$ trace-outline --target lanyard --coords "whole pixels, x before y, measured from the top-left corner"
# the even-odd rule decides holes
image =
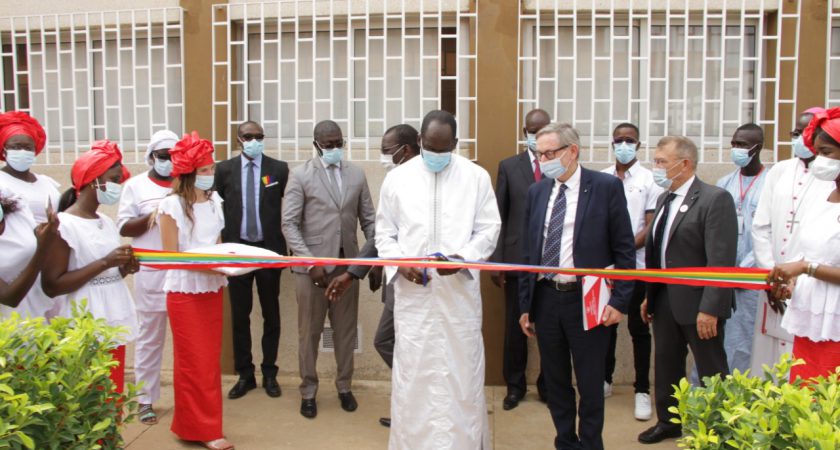
[[[739,214],[742,209],[743,203],[746,196],[763,171],[765,166],[762,166],[758,173],[755,175],[745,191],[743,189],[742,175],[739,170],[739,191],[740,199],[738,209]]]

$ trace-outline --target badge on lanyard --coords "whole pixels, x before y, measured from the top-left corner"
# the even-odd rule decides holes
[[[738,225],[738,233],[739,235],[743,235],[745,231],[745,224],[744,215],[740,212],[742,211],[738,211],[737,215]]]

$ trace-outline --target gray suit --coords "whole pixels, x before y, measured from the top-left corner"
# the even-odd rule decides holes
[[[723,343],[724,320],[730,316],[733,305],[733,290],[728,288],[684,286],[648,283],[648,309],[654,316],[656,409],[659,422],[671,426],[670,419],[675,416],[667,410],[676,404],[671,386],[677,384],[685,375],[687,347],[691,349],[700,377],[729,374]],[[695,178],[670,227],[666,232],[665,268],[694,267],[735,267],[738,237],[736,212],[732,196],[724,190]],[[718,317],[717,336],[707,340],[700,339],[695,325],[699,311]],[[646,248],[647,268],[658,268],[654,256],[654,231],[647,235]],[[658,200],[655,218],[659,216],[669,192],[664,192]]]
[[[393,355],[395,343],[394,314],[393,316],[394,308],[395,295],[393,283],[386,283],[382,288],[382,300],[384,306],[374,338],[374,347],[388,366],[390,368],[393,364]],[[378,257],[378,251],[375,245],[375,241],[370,238],[360,250],[358,258],[373,258]],[[372,266],[354,265],[348,268],[347,272],[362,280],[369,272]]]
[[[315,157],[291,171],[284,198],[281,227],[289,249],[295,256],[338,257],[355,257],[358,253],[357,226],[361,226],[367,240],[374,238],[375,212],[365,175],[362,169],[342,160],[340,169],[341,187],[338,196],[330,187],[331,180],[320,158]],[[339,301],[334,303],[328,301],[323,287],[315,287],[305,266],[291,269],[296,275],[296,293],[298,304],[299,348],[299,362],[302,381],[300,391],[304,399],[314,398],[318,390],[317,359],[319,342],[327,313],[334,333],[335,356],[337,367],[336,387],[340,393],[350,392],[353,369],[353,349],[356,336],[358,309],[358,282],[347,290]],[[328,281],[346,271],[345,266],[327,266]]]

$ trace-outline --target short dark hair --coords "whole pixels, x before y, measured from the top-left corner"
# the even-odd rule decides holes
[[[640,136],[640,132],[639,129],[635,124],[627,122],[624,122],[619,124],[614,128],[613,133],[614,133],[618,130],[624,128],[630,128],[634,130],[637,136]]]
[[[321,137],[327,134],[334,133],[342,133],[341,129],[335,121],[329,120],[324,120],[316,124],[313,132],[313,136],[316,141]]]
[[[410,125],[406,124],[400,124],[388,128],[383,136],[391,133],[395,133],[399,144],[411,146],[415,153],[420,153],[420,148],[418,142],[418,131]]]
[[[262,128],[260,124],[256,122],[251,120],[247,120],[247,121],[241,123],[237,128],[237,135],[240,135],[241,133],[242,128],[246,126],[247,125],[252,124]]]
[[[457,126],[455,116],[448,112],[441,110],[433,110],[426,114],[423,120],[421,127],[420,134],[424,135],[432,121],[449,125],[452,132],[453,138],[457,138]]]
[[[764,132],[762,128],[758,125],[754,123],[747,123],[740,126],[736,129],[736,133],[740,131],[751,132],[755,132],[759,134],[761,138],[762,145],[764,141]]]

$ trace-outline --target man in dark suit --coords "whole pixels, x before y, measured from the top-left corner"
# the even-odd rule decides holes
[[[671,135],[660,140],[654,155],[654,179],[665,191],[658,200],[652,231],[646,239],[646,262],[649,269],[691,267],[734,266],[736,261],[738,224],[734,203],[727,191],[703,182],[695,176],[699,150],[689,138]],[[655,343],[655,397],[658,423],[639,435],[638,441],[649,444],[681,436],[680,426],[669,421],[676,415],[668,411],[669,407],[676,406],[672,386],[685,376],[687,350],[691,349],[700,377],[728,374],[727,359],[724,348],[724,322],[731,314],[733,303],[733,289],[713,287],[700,287],[649,283],[647,299],[642,305],[641,312],[645,321],[652,321]]]
[[[528,264],[565,268],[602,268],[610,266],[620,269],[635,268],[634,238],[622,183],[616,177],[583,168],[578,163],[580,147],[578,133],[569,124],[550,124],[537,133],[537,153],[544,179],[529,188],[525,213],[526,221],[524,233],[523,258]],[[584,331],[582,296],[582,279],[568,275],[537,275],[528,273],[520,277],[520,325],[525,334],[532,336],[536,333],[547,391],[548,405],[557,433],[554,444],[557,449],[603,449],[604,393],[605,360],[610,338],[609,326],[618,323],[627,312],[633,290],[633,282],[615,280],[610,299],[601,316],[602,325]],[[579,408],[575,411],[576,400],[572,380],[573,366],[580,396]],[[580,416],[576,433],[576,415]]]
[[[267,249],[282,254],[286,254],[286,244],[281,231],[281,207],[289,171],[287,163],[274,159],[263,154],[264,131],[259,124],[249,121],[238,126],[237,139],[242,149],[242,154],[218,164],[215,173],[215,188],[223,199],[225,224],[222,234],[222,242],[235,242]],[[243,397],[249,390],[256,388],[255,367],[252,361],[250,317],[253,301],[252,285],[255,279],[264,322],[262,340],[263,360],[261,366],[263,377],[263,386],[269,396],[280,397],[281,389],[276,379],[278,368],[276,364],[281,329],[279,299],[280,269],[261,269],[242,276],[229,277],[233,332],[234,363],[239,379],[227,396],[232,399]]]
[[[534,183],[543,179],[535,153],[536,147],[536,135],[539,130],[550,123],[550,116],[543,109],[534,109],[526,115],[523,131],[526,138],[527,150],[500,162],[496,182],[496,194],[498,206],[502,221],[502,228],[496,249],[490,261],[510,263],[523,263],[520,249],[528,188]],[[519,327],[519,274],[515,272],[493,272],[490,277],[495,285],[504,289],[506,302],[505,317],[505,331],[503,365],[503,374],[507,387],[507,394],[503,401],[503,409],[508,410],[516,408],[526,393],[526,372],[528,353],[528,340]],[[544,380],[541,372],[537,382],[538,393],[541,399],[545,398]]]

